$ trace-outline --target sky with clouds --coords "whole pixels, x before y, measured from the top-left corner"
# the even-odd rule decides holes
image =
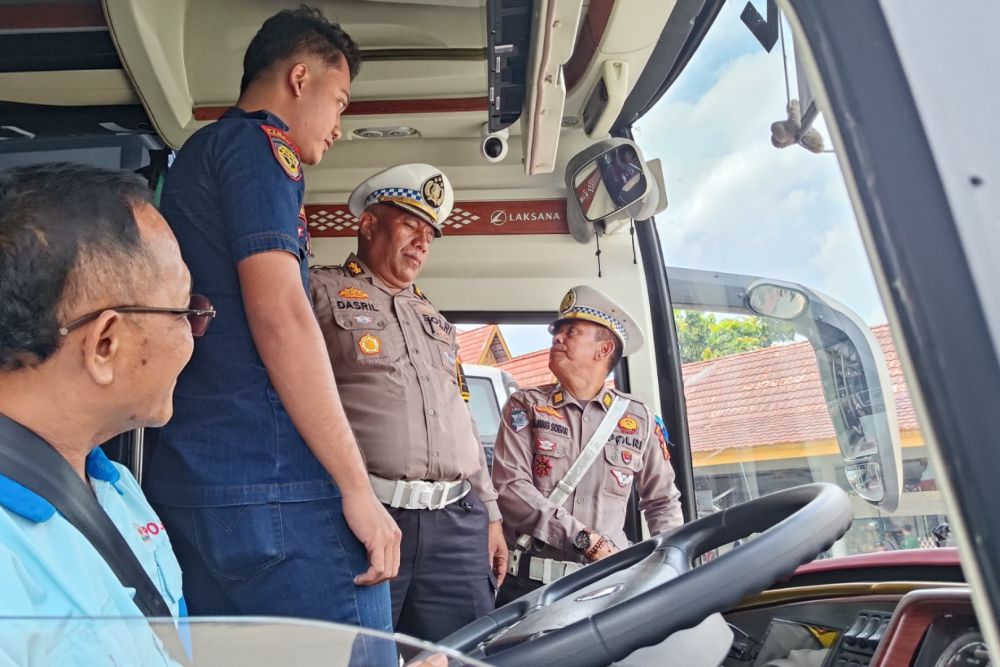
[[[656,218],[667,265],[754,275],[801,283],[832,297],[856,311],[869,325],[884,323],[886,319],[834,153],[814,154],[797,145],[779,151],[770,144],[770,124],[786,117],[786,97],[780,41],[768,54],[739,19],[744,1],[727,1],[692,61],[656,106],[636,126],[636,139],[647,159],[662,159],[670,206]],[[548,338],[537,327],[505,326],[501,327],[513,354],[523,354],[548,344]],[[796,97],[795,72],[789,30],[785,31],[792,96]],[[827,128],[817,124],[829,147]]]

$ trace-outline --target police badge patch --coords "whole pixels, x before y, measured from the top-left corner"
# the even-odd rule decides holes
[[[378,355],[381,351],[381,340],[376,336],[370,334],[366,334],[358,340],[358,347],[362,354],[366,356],[373,356]]]
[[[421,190],[422,195],[427,204],[436,209],[443,205],[445,195],[444,182],[442,175],[438,174],[426,180],[423,184]]]
[[[536,455],[534,461],[534,472],[537,477],[546,477],[552,472],[552,463],[549,457],[540,455]]]
[[[630,472],[617,469],[611,469],[611,474],[619,486],[623,488],[629,485],[632,481],[634,474]]]
[[[516,432],[518,432],[528,426],[528,419],[525,409],[518,407],[516,407],[511,409],[509,420],[510,427]]]
[[[267,125],[261,125],[260,127],[268,137],[276,160],[288,176],[294,181],[302,180],[302,172],[298,149],[287,134],[278,128]]]

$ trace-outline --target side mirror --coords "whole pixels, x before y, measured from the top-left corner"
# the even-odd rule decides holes
[[[644,161],[640,149],[632,142],[625,139],[611,139],[598,142],[573,157],[567,165],[565,175],[570,232],[577,241],[585,244],[594,237],[596,226],[618,218],[634,218],[641,214],[643,220],[662,209],[660,202],[665,200],[659,194],[658,180]]]
[[[809,341],[815,354],[824,398],[833,425],[847,480],[856,493],[867,501],[888,511],[897,509],[902,489],[901,445],[889,371],[882,350],[870,329],[853,311],[829,297],[802,285],[744,275],[668,268],[672,304],[675,308],[765,316],[788,322]]]

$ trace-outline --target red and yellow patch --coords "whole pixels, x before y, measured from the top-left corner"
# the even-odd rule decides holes
[[[670,455],[667,442],[662,429],[658,423],[655,428],[655,434],[662,452],[664,459],[668,461],[670,460]]]
[[[634,417],[627,415],[618,420],[618,429],[625,434],[635,434],[638,428],[638,422]]]
[[[367,293],[355,287],[347,287],[338,292],[338,296],[342,298],[360,300],[367,300],[369,297]]]
[[[279,128],[268,125],[261,125],[260,127],[268,137],[275,159],[285,172],[292,180],[297,181],[302,180],[302,171],[299,151],[289,136]]]
[[[536,412],[548,415],[554,418],[561,420],[565,420],[564,416],[560,412],[554,408],[550,406],[535,406]]]
[[[552,463],[550,458],[546,456],[536,455],[534,461],[534,471],[536,476],[541,477],[545,477],[552,473]]]
[[[381,350],[381,342],[379,338],[371,334],[367,334],[358,339],[358,346],[361,353],[367,356],[373,356],[379,354]]]
[[[621,459],[623,463],[627,465],[630,464],[633,459],[633,453],[624,449],[621,453]]]

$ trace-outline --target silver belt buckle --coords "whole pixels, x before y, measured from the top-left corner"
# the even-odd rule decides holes
[[[406,504],[406,509],[424,509],[430,506],[430,502],[432,498],[434,487],[433,483],[422,480],[409,481],[410,489],[409,498]]]

